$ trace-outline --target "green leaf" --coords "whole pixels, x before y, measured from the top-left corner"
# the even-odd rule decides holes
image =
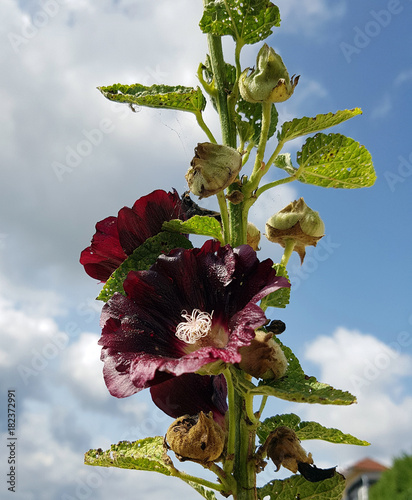
[[[290,287],[286,287],[275,291],[266,296],[262,299],[260,303],[260,307],[265,311],[269,307],[285,308],[289,302],[290,298]],[[278,264],[273,264],[276,271],[277,276],[281,276],[285,277],[289,279],[285,266]]]
[[[295,431],[300,440],[304,440],[319,439],[333,443],[366,446],[370,444],[366,441],[360,440],[349,434],[345,434],[340,430],[332,428],[327,428],[316,422],[310,421],[301,421],[300,417],[294,414],[287,414],[283,415],[279,415],[265,419],[262,423],[257,432],[260,442],[264,443],[271,432],[282,425],[290,428]]]
[[[317,482],[311,482],[299,475],[294,475],[287,479],[283,480],[273,480],[261,488],[258,488],[258,498],[261,500],[268,496],[272,500],[341,500],[346,482],[344,477],[340,473],[335,473],[334,477]]]
[[[125,294],[123,287],[123,283],[130,271],[148,270],[153,265],[160,254],[166,254],[175,248],[192,248],[192,244],[184,235],[175,233],[161,232],[156,235],[148,239],[133,252],[112,274],[101,291],[97,299],[107,302],[115,292]]]
[[[288,152],[284,154],[280,154],[275,158],[274,163],[275,166],[284,170],[290,175],[294,175],[295,174],[297,170],[293,165],[291,160],[291,156]]]
[[[185,482],[188,484],[207,500],[216,500],[216,496],[215,496],[214,492],[209,489],[207,489],[200,485],[191,481],[186,480]]]
[[[257,146],[260,139],[262,120],[262,105],[259,103],[250,103],[239,97],[236,107],[236,114],[235,119],[239,134],[243,142],[253,142]],[[278,113],[275,105],[272,105],[270,125],[269,124],[268,139],[269,139],[275,134],[278,121]]]
[[[162,229],[168,231],[191,234],[203,235],[212,237],[222,242],[223,240],[220,223],[214,217],[195,215],[186,221],[182,221],[178,219],[174,219],[163,223]]]
[[[348,392],[339,390],[332,387],[327,384],[318,382],[315,377],[309,377],[304,373],[298,360],[291,350],[291,349],[283,345],[275,335],[274,340],[278,342],[282,349],[288,361],[288,368],[285,375],[280,379],[272,381],[261,381],[257,387],[251,391],[252,393],[277,397],[288,401],[297,402],[342,405],[348,405],[356,402],[356,398]]]
[[[206,105],[206,100],[199,87],[195,88],[180,86],[154,85],[149,87],[139,84],[125,85],[119,84],[115,84],[110,86],[98,87],[101,93],[108,99],[116,102],[156,108],[171,109],[196,113],[202,111]]]
[[[102,449],[90,450],[85,454],[84,463],[87,465],[107,467],[113,467],[156,472],[170,476],[175,470],[171,460],[167,455],[163,445],[164,437],[156,436],[158,437],[147,438],[133,442],[124,441],[120,442],[116,445],[111,445],[111,449],[104,451]]]
[[[308,117],[296,118],[291,121],[283,123],[281,130],[278,134],[278,138],[279,142],[283,141],[284,142],[289,141],[298,137],[320,131],[330,127],[334,126],[362,113],[361,108],[355,108],[351,110],[340,110],[335,113],[320,114],[315,117]]]
[[[241,45],[248,44],[253,44],[265,39],[272,34],[272,28],[280,25],[280,16],[278,7],[268,0],[207,0],[203,15],[199,24],[201,29],[205,33],[209,33],[218,36],[231,35],[235,41]]]
[[[304,183],[325,187],[344,188],[349,189],[354,188],[369,187],[374,184],[376,177],[370,153],[366,148],[354,140],[340,134],[331,134],[327,135],[320,133],[308,138],[301,151],[297,153],[297,161],[300,166],[297,179]]]

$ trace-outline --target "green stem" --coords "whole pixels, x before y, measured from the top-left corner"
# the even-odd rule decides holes
[[[206,134],[210,142],[216,144],[217,142],[212,133],[204,121],[203,118],[201,111],[196,111],[198,112],[195,112],[196,119],[199,125]]]
[[[235,500],[257,500],[256,483],[256,469],[255,452],[256,426],[248,417],[246,408],[247,404],[243,393],[235,389],[234,394],[234,403],[233,407],[234,419],[237,424],[235,429],[236,437],[233,475],[237,484],[237,494],[234,496]],[[232,375],[243,379],[244,373],[231,367]]]
[[[262,103],[262,124],[260,138],[256,156],[253,170],[244,192],[249,195],[258,187],[260,180],[267,171],[267,169],[263,162],[268,136],[270,124],[272,105],[272,103]]]
[[[235,451],[236,429],[237,423],[235,420],[235,412],[234,408],[235,402],[235,393],[233,384],[232,375],[229,369],[225,369],[224,375],[226,379],[228,395],[228,408],[229,406],[228,415],[228,433],[227,448],[226,459],[224,462],[224,471],[228,474],[232,474],[234,459]]]
[[[268,396],[263,396],[261,402],[261,404],[257,413],[257,417],[259,420],[262,414],[268,398]]]
[[[176,469],[174,474],[172,474],[172,475],[181,479],[186,482],[192,482],[206,487],[217,491],[221,491],[225,490],[225,485],[221,484],[214,483],[204,479],[179,471]]]
[[[230,232],[229,217],[225,194],[223,191],[216,194],[218,200],[221,216],[223,232],[223,236],[224,244],[229,243],[230,239]]]
[[[289,239],[287,240],[286,240],[284,253],[281,260],[280,264],[286,267],[286,266],[293,251],[295,246],[296,241],[293,239]]]
[[[217,109],[219,114],[221,126],[223,144],[229,146],[236,148],[236,129],[235,124],[229,113],[228,102],[228,96],[225,81],[225,63],[223,53],[221,37],[210,34],[208,34],[208,45],[210,54],[211,64],[215,82],[217,94],[216,99]]]
[[[280,185],[288,183],[294,181],[296,177],[293,175],[294,176],[287,177],[267,184],[259,188],[256,192],[256,198],[258,198],[261,194],[267,190]]]

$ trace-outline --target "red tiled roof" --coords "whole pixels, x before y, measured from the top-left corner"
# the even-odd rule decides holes
[[[349,468],[352,470],[373,471],[383,471],[387,470],[387,467],[369,458],[365,458],[356,463]]]

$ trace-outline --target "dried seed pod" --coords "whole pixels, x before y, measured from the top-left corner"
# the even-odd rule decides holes
[[[294,250],[298,253],[301,259],[301,263],[303,263],[306,251],[305,247],[309,245],[316,246],[317,242],[324,236],[325,227],[323,222],[318,213],[308,207],[302,197],[298,200],[294,201],[268,219],[266,223],[266,237],[272,242],[278,243],[282,246],[285,247],[287,241],[291,240],[295,242]]]
[[[272,333],[267,333],[262,330],[257,330],[254,338],[249,346],[242,347],[238,350],[242,356],[242,360],[239,364],[240,368],[253,377],[267,379],[277,379],[282,377],[286,372],[288,364],[285,356],[279,344],[273,338]]]
[[[251,246],[255,251],[259,251],[259,244],[261,236],[261,234],[259,230],[253,223],[249,222],[247,224],[247,244]]]
[[[225,434],[221,426],[214,421],[212,411],[207,414],[201,412],[195,416],[185,415],[177,419],[172,423],[167,432],[166,437],[168,444],[180,460],[190,460],[204,462],[212,462],[218,460],[223,451],[225,443]]]
[[[267,456],[274,462],[277,472],[282,466],[295,473],[298,472],[300,463],[313,464],[313,461],[311,453],[307,454],[300,444],[300,441],[295,432],[291,429],[285,426],[280,426],[268,436]]]
[[[186,179],[191,192],[200,198],[208,197],[223,190],[233,182],[240,171],[242,166],[242,156],[237,150],[227,146],[204,142],[206,143],[199,143],[195,149],[195,155],[191,162],[191,167],[186,174]]]

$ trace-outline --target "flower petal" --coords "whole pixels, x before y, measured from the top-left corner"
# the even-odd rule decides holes
[[[150,389],[153,402],[163,411],[174,419],[186,414],[193,416],[203,411],[207,415],[211,410],[216,421],[223,424],[225,414],[228,408],[226,400],[227,396],[227,390],[226,381],[223,375],[213,376],[203,376],[196,374],[184,374],[152,387]]]
[[[109,217],[96,224],[96,232],[93,237],[91,245],[81,252],[80,263],[85,266],[85,271],[92,277],[105,282],[110,276],[132,252],[149,238],[158,234],[161,230],[163,222],[173,219],[186,220],[188,207],[183,204],[177,192],[166,192],[162,190],[156,190],[148,195],[142,197],[136,201],[132,208],[125,207],[120,210],[117,217]]]

